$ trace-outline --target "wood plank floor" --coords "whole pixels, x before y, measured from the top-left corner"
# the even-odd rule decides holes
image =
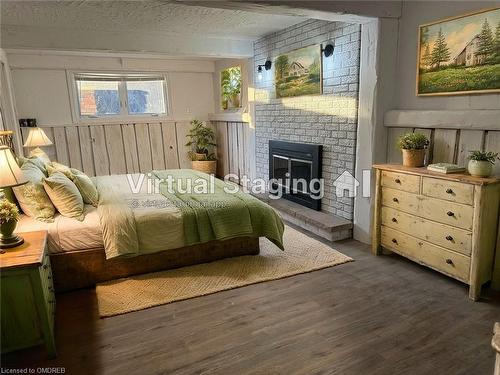
[[[319,271],[255,285],[106,319],[98,319],[94,290],[86,290],[58,295],[56,337],[59,356],[53,360],[46,360],[43,348],[32,348],[2,357],[2,367],[64,366],[67,374],[361,374],[385,375],[390,374],[493,374],[494,357],[490,344],[494,321],[500,321],[500,301],[498,296],[488,291],[481,302],[473,303],[467,299],[467,286],[394,255],[375,257],[369,254],[369,247],[348,239],[333,246],[340,251],[354,258],[354,262]]]

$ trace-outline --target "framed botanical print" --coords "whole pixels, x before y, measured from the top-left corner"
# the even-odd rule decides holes
[[[500,8],[494,8],[442,20],[419,26],[419,40],[417,62],[417,86],[416,91],[419,96],[470,94],[500,92]]]

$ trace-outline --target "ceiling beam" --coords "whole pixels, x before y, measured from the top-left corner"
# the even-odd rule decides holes
[[[73,51],[96,51],[142,53],[151,53],[183,57],[232,58],[245,58],[253,56],[253,41],[191,34],[169,34],[165,33],[108,31],[70,29],[63,28],[10,25],[1,25],[1,44],[3,48],[42,49],[47,49]]]
[[[340,1],[336,0],[324,1],[268,0],[232,0],[228,1],[214,0],[174,0],[174,2],[185,4],[215,8],[239,10],[262,13],[304,17],[331,21],[335,21],[359,23],[364,23],[368,22],[374,18],[397,18],[401,17],[402,1],[379,1],[375,0],[367,1]]]

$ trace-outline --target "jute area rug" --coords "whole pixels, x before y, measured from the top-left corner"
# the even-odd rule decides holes
[[[261,251],[259,255],[230,258],[203,264],[131,277],[99,284],[96,289],[100,317],[107,317],[144,309],[173,302],[201,296],[265,281],[278,279],[342,264],[354,260],[349,257],[314,239],[307,236],[292,228],[287,226],[285,230],[284,241],[285,251],[282,251],[266,239],[261,239],[260,247]]]

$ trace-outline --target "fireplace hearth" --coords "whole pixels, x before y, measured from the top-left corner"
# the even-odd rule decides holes
[[[320,189],[322,149],[321,145],[297,143],[269,140],[269,177],[273,191],[281,193],[281,197],[318,211],[321,209]]]

